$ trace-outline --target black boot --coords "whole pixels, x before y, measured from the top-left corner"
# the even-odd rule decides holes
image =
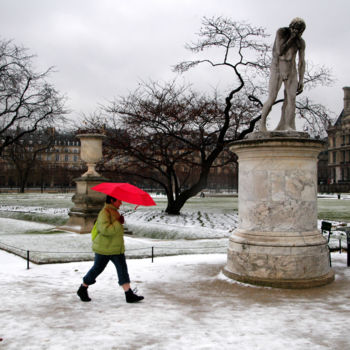
[[[89,298],[87,290],[89,288],[82,285],[80,285],[79,290],[78,288],[77,294],[83,302],[87,302],[91,301],[91,298]]]
[[[127,303],[133,303],[138,302],[144,299],[144,297],[143,296],[139,296],[134,293],[133,290],[129,289],[129,290],[125,292],[126,300]]]

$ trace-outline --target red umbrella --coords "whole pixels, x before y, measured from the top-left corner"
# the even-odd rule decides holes
[[[93,190],[104,193],[104,194],[108,195],[125,202],[137,205],[150,206],[157,205],[148,193],[135,186],[128,183],[110,183],[106,182],[97,185],[91,188]]]

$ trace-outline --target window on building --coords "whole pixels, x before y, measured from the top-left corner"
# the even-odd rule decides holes
[[[336,163],[336,152],[333,152],[333,163]]]
[[[55,159],[57,161],[59,161],[59,154],[56,154]]]
[[[49,153],[47,156],[47,161],[51,161],[51,155]]]
[[[68,154],[67,156],[66,154],[64,158],[66,163],[67,161],[68,163],[69,158]]]
[[[73,160],[74,158],[74,162],[77,162],[78,160],[78,156],[76,155],[75,154]]]
[[[342,151],[342,162],[344,162],[345,164],[346,158],[346,152],[344,151]]]
[[[333,137],[333,147],[336,147],[336,137]]]

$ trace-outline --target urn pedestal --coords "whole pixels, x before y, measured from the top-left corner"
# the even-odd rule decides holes
[[[254,138],[234,143],[232,149],[237,155],[239,159],[239,226],[233,233],[229,240],[227,263],[223,271],[226,276],[239,281],[252,284],[284,288],[306,288],[324,285],[334,280],[334,273],[330,267],[329,252],[326,240],[317,228],[317,156],[324,146],[322,142],[308,138],[303,133],[301,137],[284,137]]]

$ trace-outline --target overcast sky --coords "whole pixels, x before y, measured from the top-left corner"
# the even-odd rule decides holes
[[[36,62],[41,71],[50,66],[55,66],[57,71],[51,78],[56,87],[68,97],[67,107],[72,109],[71,117],[75,117],[82,112],[88,114],[96,109],[99,103],[104,104],[119,95],[125,95],[136,88],[139,81],[151,79],[165,81],[176,77],[170,67],[183,60],[191,58],[189,52],[185,50],[184,45],[194,39],[200,28],[202,16],[226,16],[238,21],[243,20],[255,25],[264,27],[271,36],[271,44],[278,27],[288,26],[292,18],[300,17],[305,20],[307,27],[303,36],[306,42],[306,59],[316,64],[331,68],[336,81],[331,88],[320,88],[312,94],[315,102],[322,102],[338,116],[343,107],[343,86],[350,86],[350,49],[349,40],[350,28],[349,24],[350,0],[193,0],[14,0],[0,0],[0,38],[5,39],[13,39],[15,43],[29,48],[32,53],[37,55]],[[213,86],[220,86],[220,78],[208,67],[208,74],[201,75],[202,87]],[[190,81],[192,77],[198,80],[198,76],[193,73],[184,77]]]

